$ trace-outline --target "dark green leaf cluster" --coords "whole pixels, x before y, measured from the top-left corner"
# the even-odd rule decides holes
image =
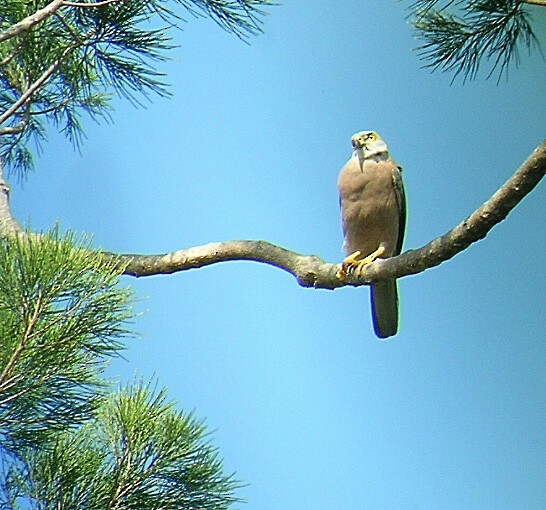
[[[4,507],[11,509],[19,508],[16,501],[25,501],[25,508],[34,509],[48,508],[90,510],[116,509],[121,510],[182,509],[195,508],[217,510],[228,508],[236,499],[232,494],[238,483],[230,476],[224,475],[215,451],[206,440],[205,427],[192,416],[176,411],[172,404],[165,402],[165,392],[154,393],[147,385],[137,384],[104,401],[93,419],[77,431],[60,435],[48,451],[33,449],[27,450],[18,464],[13,464],[8,471],[4,491]]]
[[[532,28],[529,12],[522,7],[526,3],[520,0],[451,0],[443,3],[438,0],[420,0],[412,3],[411,8],[416,14],[413,24],[417,31],[418,37],[425,41],[418,49],[422,57],[429,62],[426,67],[455,73],[454,79],[460,75],[467,79],[474,79],[484,62],[489,62],[488,78],[497,72],[499,79],[507,70],[512,61],[517,65],[519,61],[518,44],[522,43],[529,49],[539,45]]]
[[[46,135],[46,126],[51,123],[61,131],[77,146],[81,143],[83,134],[81,115],[86,113],[96,120],[109,116],[109,106],[114,93],[137,104],[151,94],[168,95],[167,87],[154,65],[166,58],[168,50],[172,48],[168,32],[181,18],[170,6],[180,5],[193,15],[204,14],[209,15],[224,28],[241,37],[259,31],[259,16],[265,13],[259,8],[270,4],[269,0],[112,0],[108,3],[100,2],[100,7],[77,7],[72,5],[64,5],[52,10],[38,22],[33,21],[39,11],[55,3],[47,0],[3,0],[0,4],[0,157],[8,169],[22,174],[32,166],[34,160],[28,143],[33,139],[39,148]]]
[[[38,239],[29,237],[8,239],[0,242],[0,364],[0,446],[8,450],[16,450],[23,445],[40,445],[51,435],[84,422],[98,404],[98,399],[104,387],[100,375],[108,358],[116,355],[123,346],[121,341],[127,334],[125,324],[131,315],[128,302],[129,291],[118,287],[119,270],[82,246],[74,248],[74,240],[69,237],[62,239],[55,235],[42,235]]]

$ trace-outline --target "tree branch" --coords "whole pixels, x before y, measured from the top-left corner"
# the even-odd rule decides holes
[[[65,0],[54,0],[44,8],[37,11],[33,14],[27,17],[0,33],[0,42],[16,36],[26,31],[46,18],[54,14],[57,10],[63,6]]]
[[[293,275],[301,286],[329,289],[333,289],[347,284],[357,286],[392,277],[397,278],[418,273],[448,260],[478,240],[483,239],[494,226],[504,220],[512,209],[538,184],[546,172],[546,140],[534,152],[509,180],[483,205],[456,227],[439,238],[416,250],[409,250],[396,257],[376,261],[365,269],[360,276],[350,275],[342,282],[335,276],[339,265],[324,262],[317,256],[305,256],[264,241],[233,241],[213,243],[160,255],[140,255],[103,253],[109,258],[119,257],[119,263],[125,266],[124,274],[140,277],[161,274],[167,274],[202,267],[223,261],[248,260],[269,264],[284,270]]]
[[[21,122],[15,126],[9,126],[4,128],[0,128],[0,136],[9,135],[20,134],[26,127],[28,123],[28,117],[24,119]]]
[[[525,3],[533,5],[546,6],[546,0],[524,0],[524,4]]]
[[[155,255],[120,254],[101,252],[104,257],[117,263],[123,270],[124,274],[138,277],[173,273],[202,267],[224,261],[247,260],[273,265],[293,275],[301,286],[328,289],[333,289],[346,285],[358,286],[385,279],[416,274],[450,259],[477,241],[484,238],[494,226],[504,220],[512,209],[528,194],[534,189],[546,173],[546,140],[529,157],[510,179],[486,202],[466,219],[449,232],[418,249],[410,250],[390,259],[378,260],[371,264],[358,276],[349,274],[342,283],[336,276],[339,265],[325,262],[315,255],[308,256],[297,253],[265,241],[247,240],[220,242],[179,250],[171,253]],[[22,234],[21,229],[9,212],[7,186],[0,177],[0,236],[5,237]]]
[[[119,3],[125,0],[105,0],[93,3],[87,3],[74,2],[65,0],[63,3],[67,6],[81,8],[96,8],[115,3]]]
[[[8,378],[11,377],[11,373],[21,356],[26,347],[32,331],[36,326],[39,316],[43,309],[42,297],[40,292],[34,310],[31,316],[27,317],[27,314],[23,310],[24,320],[27,320],[25,331],[17,347],[14,351],[11,357],[0,376],[0,387],[2,387]]]
[[[338,266],[334,264],[326,263],[317,256],[306,256],[286,249],[266,241],[258,240],[238,240],[212,243],[161,255],[138,255],[126,254],[120,255],[104,252],[103,255],[109,258],[119,258],[119,264],[125,267],[124,274],[140,277],[161,274],[170,274],[175,272],[198,268],[224,261],[245,260],[259,262],[272,265],[293,274],[302,286],[312,286],[320,288],[334,288],[342,285],[335,276]]]
[[[64,0],[54,0],[44,8],[39,10],[15,24],[0,33],[0,42],[16,36],[28,30],[48,17],[56,13],[62,6],[82,8],[98,8],[110,4],[122,2],[125,0],[106,0],[94,3],[81,3]]]
[[[0,160],[0,237],[9,237],[13,235],[23,235],[23,230],[18,223],[12,216],[9,201],[9,195],[10,189],[8,184],[3,177],[2,164]]]
[[[0,125],[4,123],[10,117],[23,105],[28,101],[37,90],[41,88],[44,84],[56,71],[67,56],[76,49],[76,46],[71,46],[64,50],[56,61],[33,83],[27,89],[15,103],[0,116]]]

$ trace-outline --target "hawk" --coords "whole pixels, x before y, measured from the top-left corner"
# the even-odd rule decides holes
[[[353,155],[340,172],[338,183],[344,240],[344,250],[347,255],[337,276],[343,279],[347,273],[358,273],[366,266],[378,258],[387,258],[400,254],[405,231],[406,215],[406,201],[400,166],[391,158],[386,143],[375,131],[362,131],[352,136]],[[386,338],[395,335],[398,329],[398,294],[396,278],[372,283],[371,288],[371,304],[374,329],[378,338]]]

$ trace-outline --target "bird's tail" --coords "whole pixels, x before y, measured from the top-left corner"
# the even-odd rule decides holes
[[[371,285],[371,303],[373,324],[376,335],[380,338],[386,338],[395,335],[398,329],[398,298],[397,283],[396,279],[392,279],[379,282]]]

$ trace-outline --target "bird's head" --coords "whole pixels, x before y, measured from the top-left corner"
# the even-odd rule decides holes
[[[361,131],[352,136],[351,138],[353,149],[360,159],[375,158],[381,159],[388,158],[388,147],[382,138],[374,131]]]

